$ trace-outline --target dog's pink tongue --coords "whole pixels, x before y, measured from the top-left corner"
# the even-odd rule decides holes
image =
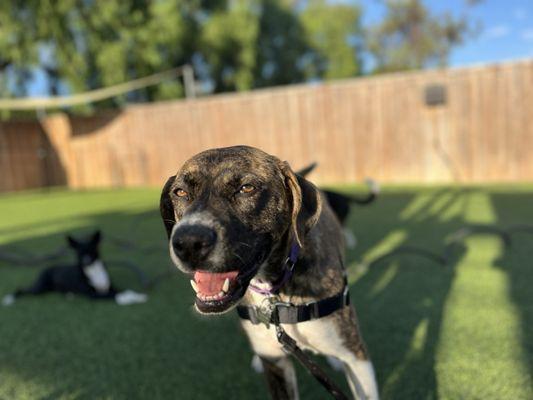
[[[203,294],[208,296],[212,296],[217,294],[222,290],[225,280],[229,278],[230,282],[236,278],[238,274],[238,271],[233,271],[222,273],[213,273],[202,271],[197,271],[194,275],[194,279],[197,285],[199,291]]]

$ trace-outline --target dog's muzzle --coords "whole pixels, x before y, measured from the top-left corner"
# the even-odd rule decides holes
[[[173,232],[171,240],[172,246],[176,256],[183,262],[192,266],[199,265],[206,260],[214,248],[216,243],[217,237],[216,232],[212,229],[206,226],[200,225],[186,225],[178,228]]]

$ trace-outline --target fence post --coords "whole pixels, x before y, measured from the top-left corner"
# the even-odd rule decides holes
[[[187,64],[183,66],[183,76],[185,92],[185,95],[187,99],[192,99],[196,98],[194,71],[191,65]]]

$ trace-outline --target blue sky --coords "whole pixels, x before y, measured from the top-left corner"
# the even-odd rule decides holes
[[[474,7],[466,7],[466,0],[423,0],[433,12],[438,13],[449,11],[455,14],[460,15],[467,12],[473,22],[481,24],[481,30],[477,37],[470,39],[463,45],[453,50],[450,59],[450,66],[459,66],[533,58],[533,0],[485,0],[480,4]],[[380,0],[328,0],[332,2],[354,2],[361,5],[363,9],[363,24],[367,26],[377,22],[382,18],[384,9]],[[44,74],[36,70],[34,80],[28,91],[31,96],[37,96],[46,94]],[[371,60],[365,61],[367,69],[371,64]]]
[[[462,46],[455,49],[451,54],[450,65],[457,66],[522,59],[533,57],[533,0],[485,0],[476,6],[467,8],[465,0],[425,0],[424,2],[433,12],[438,13],[445,11],[450,11],[457,15],[467,12],[474,22],[481,24],[481,31],[478,36],[470,40]],[[363,8],[363,22],[366,26],[379,20],[384,12],[379,0],[362,0],[358,2]]]

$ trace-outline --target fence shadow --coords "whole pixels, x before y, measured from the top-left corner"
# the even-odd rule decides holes
[[[10,308],[0,308],[0,398],[16,398],[23,386],[29,397],[45,399],[66,396],[81,399],[104,398],[175,398],[177,393],[183,398],[226,398],[229,392],[233,398],[267,399],[263,376],[256,375],[250,368],[251,351],[234,314],[215,318],[201,318],[192,311],[193,294],[187,278],[176,272],[151,291],[149,303],[125,308],[110,302],[93,302],[79,298],[69,299],[56,295],[25,299]],[[370,265],[365,273],[361,266],[389,249],[402,244],[414,244],[436,252],[442,251],[443,237],[463,226],[462,194],[457,191],[426,190],[385,192],[374,205],[354,209],[349,222],[358,240],[358,247],[348,252],[347,263],[351,278],[351,293],[376,370],[383,399],[400,399],[437,398],[439,389],[435,369],[437,348],[441,335],[444,306],[465,249],[458,249],[453,262],[446,267],[415,255],[400,255]],[[166,271],[169,264],[164,232],[157,209],[144,211],[119,211],[91,214],[69,220],[64,216],[49,223],[64,227],[46,235],[32,233],[45,229],[44,221],[24,226],[24,231],[15,230],[16,234],[26,238],[5,243],[8,248],[30,249],[34,252],[49,252],[64,243],[63,232],[88,232],[95,226],[104,230],[103,259],[129,259],[144,269],[149,276]],[[522,324],[524,358],[531,371],[533,343],[530,333],[533,329],[532,295],[527,284],[533,279],[527,240],[531,238],[517,235],[516,248],[495,262],[509,274],[511,284],[510,295],[519,311]],[[512,216],[533,219],[532,211],[526,208],[528,195],[491,194],[499,222],[513,224]],[[12,266],[0,263],[0,296],[30,282],[38,270],[29,266]],[[122,288],[140,289],[136,275],[125,269],[111,267],[112,279]],[[304,373],[299,373],[302,399],[322,399],[324,395],[312,378]],[[112,237],[146,246],[162,247],[151,253],[109,243]]]
[[[0,398],[17,398],[23,389],[30,398],[51,399],[70,396],[79,399],[107,398],[126,399],[158,398],[162,399],[175,398],[178,393],[183,398],[197,398],[201,392],[201,398],[224,398],[229,392],[237,398],[265,398],[263,379],[250,369],[251,353],[234,315],[217,318],[201,318],[192,310],[193,294],[187,279],[176,271],[149,292],[149,301],[145,304],[121,308],[112,302],[95,302],[79,297],[70,298],[56,294],[21,299],[11,307],[0,307],[0,377]],[[140,213],[117,212],[97,214],[79,219],[79,225],[73,222],[67,231],[75,234],[86,233],[97,227],[103,229],[102,259],[127,259],[137,264],[151,277],[169,270],[169,260],[165,233],[156,209]],[[18,287],[27,285],[34,279],[39,269],[32,266],[14,266],[0,262],[0,297]],[[5,244],[4,249],[23,249],[36,253],[49,252],[65,243],[63,231],[42,236],[38,235]],[[113,281],[121,288],[141,289],[136,275],[128,270],[111,266],[110,271]],[[127,249],[109,243],[112,237],[160,248],[152,253],[144,253],[133,248]],[[199,376],[209,376],[209,386],[202,380]],[[221,365],[235,365],[239,368],[221,368]],[[62,262],[70,261],[68,255]]]
[[[454,261],[447,266],[440,265],[429,259],[410,254],[398,255],[370,265],[367,272],[351,285],[352,298],[357,310],[363,333],[373,359],[382,398],[429,399],[438,397],[438,387],[434,365],[441,329],[444,306],[454,278],[457,262],[465,252],[461,247],[454,255]],[[443,219],[443,214],[459,200],[459,192],[433,190],[415,198],[411,192],[392,193],[381,197],[376,204],[364,209],[355,210],[350,221],[358,240],[357,248],[349,252],[348,263],[351,272],[356,274],[367,254],[375,254],[373,258],[393,247],[404,244],[414,245],[439,253],[443,250],[443,237],[461,226],[460,216]]]
[[[520,319],[521,331],[521,349],[522,363],[529,369],[530,383],[533,378],[533,291],[530,286],[533,281],[533,267],[531,262],[533,239],[533,229],[528,232],[524,231],[519,231],[512,233],[512,245],[501,257],[494,261],[494,266],[500,268],[508,275],[509,283],[508,295],[516,308]],[[533,228],[533,209],[530,205],[532,197],[531,192],[520,194],[492,193],[491,198],[498,220],[502,222],[502,226],[520,226],[526,224]]]

